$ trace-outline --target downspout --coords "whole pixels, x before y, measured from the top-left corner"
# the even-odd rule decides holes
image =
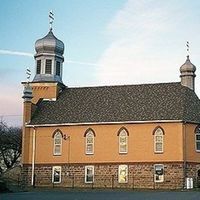
[[[186,122],[183,122],[183,146],[184,144],[183,151],[183,177],[184,179],[183,184],[184,182],[183,188],[187,187],[186,186],[186,174],[187,176],[186,167],[186,163],[187,165],[186,160]]]
[[[33,125],[33,129],[32,144],[32,170],[31,181],[31,185],[34,186],[35,182],[34,184],[35,180],[34,182],[35,176],[34,178],[35,164],[35,145],[36,141],[35,143],[36,139],[36,129]]]

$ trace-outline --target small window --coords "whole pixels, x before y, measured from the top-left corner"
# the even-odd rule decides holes
[[[124,128],[120,130],[119,133],[119,153],[124,154],[128,153],[128,134],[127,132]]]
[[[163,182],[164,180],[164,165],[160,164],[155,164],[154,167],[154,182]]]
[[[37,60],[37,67],[36,74],[40,74],[41,72],[41,60]]]
[[[62,147],[62,135],[59,131],[55,133],[54,138],[54,155],[61,155]]]
[[[163,153],[163,134],[164,136],[163,130],[159,127],[155,130],[154,135],[154,152],[157,153]]]
[[[121,183],[127,183],[128,181],[128,166],[126,165],[119,165],[118,172],[118,182]]]
[[[94,154],[94,132],[92,130],[88,130],[85,136],[86,136],[86,154]]]
[[[196,126],[198,127],[195,129],[195,139],[196,147],[196,151],[200,152],[200,126]]]
[[[93,183],[94,181],[94,166],[85,166],[85,183]]]
[[[61,183],[61,167],[59,166],[53,166],[52,171],[52,183]]]
[[[60,62],[58,61],[56,61],[56,75],[60,76]]]
[[[46,61],[45,70],[45,74],[52,74],[52,60],[48,59]]]

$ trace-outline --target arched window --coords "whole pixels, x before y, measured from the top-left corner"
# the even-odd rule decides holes
[[[54,155],[61,155],[62,151],[62,133],[60,131],[56,131],[53,137],[54,139]]]
[[[94,154],[94,138],[95,134],[93,130],[92,129],[88,129],[85,134],[86,140],[85,139],[86,147],[86,152],[85,150],[86,154]]]
[[[119,153],[128,153],[128,132],[125,128],[121,128],[118,133],[119,139]]]
[[[154,131],[154,152],[157,153],[163,153],[163,138],[164,132],[162,128],[161,127],[157,127]]]
[[[200,152],[200,125],[198,125],[195,130],[195,140],[196,146],[195,144],[196,148],[196,151]]]

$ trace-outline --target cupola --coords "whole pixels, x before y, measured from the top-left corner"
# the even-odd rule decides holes
[[[64,59],[63,55],[64,53],[64,43],[56,37],[53,33],[52,28],[51,28],[46,36],[42,38],[37,40],[35,44],[35,49],[36,53],[34,57],[36,62],[36,73],[33,82],[57,82],[62,83],[62,71]]]
[[[196,69],[195,65],[192,64],[189,58],[189,55],[188,55],[186,60],[184,64],[180,67],[180,71],[181,75],[180,74],[181,79],[181,83],[182,85],[187,87],[193,90],[195,90],[195,77],[196,77],[195,73]]]

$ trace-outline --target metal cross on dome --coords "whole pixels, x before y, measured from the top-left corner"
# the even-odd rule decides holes
[[[28,84],[29,83],[31,74],[31,69],[30,71],[29,67],[28,66],[26,70],[27,80]]]
[[[186,43],[187,51],[188,56],[189,54],[189,41],[187,41]]]
[[[49,20],[50,30],[52,30],[52,26],[54,19],[54,14],[52,10],[49,12]]]

